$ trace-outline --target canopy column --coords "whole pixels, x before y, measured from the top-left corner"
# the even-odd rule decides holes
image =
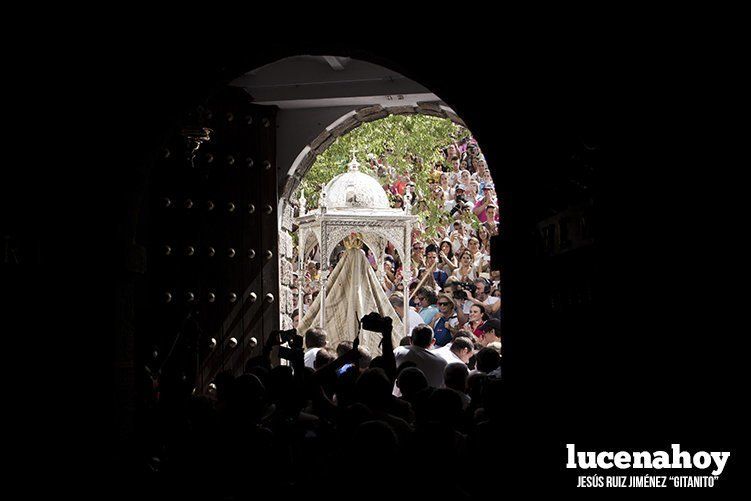
[[[405,223],[404,232],[403,246],[401,250],[402,258],[402,269],[404,294],[403,321],[404,336],[410,335],[409,328],[409,286],[412,277],[411,264],[411,255],[409,251],[411,247],[411,238],[412,226],[410,221]]]

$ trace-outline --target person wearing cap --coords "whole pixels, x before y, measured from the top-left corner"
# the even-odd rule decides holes
[[[455,310],[455,304],[452,298],[445,294],[440,294],[437,299],[437,303],[439,310],[438,314],[434,316],[429,325],[434,330],[435,346],[441,348],[452,341],[454,332],[458,331],[459,320]]]
[[[455,214],[460,215],[463,210],[472,210],[475,205],[466,198],[466,186],[463,184],[458,184],[455,189],[455,194],[453,199],[448,201],[444,204],[444,208],[449,214],[453,215]]]
[[[500,320],[496,318],[490,318],[479,327],[479,331],[483,334],[479,341],[482,346],[486,347],[492,343],[501,343],[500,330]]]

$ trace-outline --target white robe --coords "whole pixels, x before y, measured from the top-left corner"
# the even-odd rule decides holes
[[[329,276],[326,287],[325,314],[325,330],[328,336],[328,346],[333,349],[342,341],[353,341],[358,333],[358,320],[370,312],[375,312],[392,318],[392,339],[394,346],[398,346],[399,342],[403,336],[403,324],[387,297],[363,251],[359,249],[347,249],[338,263]],[[321,294],[319,294],[310,306],[307,312],[299,324],[298,331],[302,336],[308,328],[320,326],[320,306]],[[372,356],[380,355],[381,334],[363,330],[360,333],[360,345],[368,349]]]

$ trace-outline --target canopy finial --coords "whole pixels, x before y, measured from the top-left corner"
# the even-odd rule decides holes
[[[352,147],[350,151],[352,155],[351,161],[348,165],[349,169],[349,171],[359,171],[359,167],[360,165],[356,158],[356,152],[357,152],[356,148]]]

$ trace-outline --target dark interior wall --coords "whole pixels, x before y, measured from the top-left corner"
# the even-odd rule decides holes
[[[589,45],[590,57],[545,50],[538,53],[499,54],[479,47],[471,55],[477,78],[457,77],[445,69],[462,64],[467,54],[450,50],[431,52],[410,48],[342,44],[312,48],[303,46],[265,47],[263,51],[215,52],[210,61],[195,56],[187,62],[173,53],[155,62],[151,81],[139,83],[141,109],[130,111],[129,116],[149,125],[129,150],[148,158],[169,120],[201,100],[212,89],[247,70],[288,55],[310,53],[352,56],[389,67],[428,87],[457,111],[479,140],[495,178],[504,207],[503,240],[500,244],[504,273],[506,376],[513,389],[509,398],[509,429],[520,428],[534,446],[554,451],[562,440],[592,441],[598,434],[613,442],[675,430],[673,422],[698,424],[708,417],[691,395],[715,388],[721,375],[696,371],[690,346],[702,337],[697,327],[713,318],[694,311],[689,316],[684,304],[696,296],[682,288],[687,270],[674,259],[687,258],[692,252],[671,239],[680,222],[666,227],[666,209],[684,196],[672,190],[672,177],[660,167],[653,132],[671,138],[678,130],[656,130],[654,120],[667,119],[674,128],[675,120],[640,82],[648,68],[629,74],[619,53],[601,54]],[[590,199],[593,205],[592,230],[595,244],[550,257],[541,252],[537,223]],[[121,220],[123,246],[128,244],[139,207],[132,202],[135,191],[129,196],[130,208]],[[645,408],[664,417],[656,423],[639,419]],[[721,344],[708,348],[707,356],[721,356]],[[636,392],[636,406],[623,397]],[[122,172],[132,184],[134,170]]]
[[[76,203],[82,210],[87,229],[39,246],[56,250],[55,242],[72,242],[82,253],[66,265],[72,291],[87,302],[57,318],[93,334],[84,343],[94,343],[83,370],[92,395],[118,395],[118,400],[98,398],[87,420],[101,426],[104,454],[118,454],[133,443],[127,370],[137,370],[130,360],[117,357],[138,334],[132,323],[134,290],[144,271],[137,230],[155,156],[169,131],[215,89],[248,70],[286,56],[303,53],[349,55],[389,67],[426,86],[453,107],[477,137],[492,169],[504,204],[504,240],[499,246],[504,265],[506,376],[510,386],[507,428],[516,438],[509,445],[519,458],[520,481],[540,472],[559,476],[563,443],[654,448],[671,440],[711,450],[727,450],[734,435],[727,416],[736,414],[732,386],[737,366],[730,359],[734,336],[725,313],[734,302],[721,278],[735,271],[727,261],[723,235],[733,230],[723,215],[733,211],[716,193],[727,193],[726,182],[714,171],[717,134],[706,126],[713,112],[691,97],[696,91],[678,65],[687,62],[674,52],[667,67],[661,53],[591,39],[579,47],[481,44],[472,47],[388,45],[380,38],[316,45],[267,43],[259,36],[254,47],[224,40],[188,45],[184,37],[124,47],[110,54],[117,78],[90,80],[82,91],[103,105],[77,134],[98,168],[77,172],[95,187]],[[582,199],[576,183],[590,184],[595,244],[569,253],[546,257],[539,249],[538,223]],[[550,292],[588,289],[592,298],[561,309],[551,303]]]

